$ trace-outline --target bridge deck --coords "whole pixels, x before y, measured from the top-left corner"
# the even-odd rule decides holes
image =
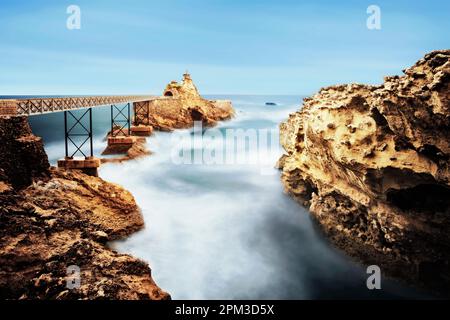
[[[92,96],[72,97],[38,98],[4,99],[0,99],[0,115],[8,116],[29,115],[33,115],[77,109],[123,103],[145,101],[159,99],[162,97],[154,96],[143,96]]]

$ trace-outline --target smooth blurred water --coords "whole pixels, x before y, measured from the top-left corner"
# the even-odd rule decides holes
[[[175,165],[170,157],[176,147],[170,133],[158,133],[148,139],[148,147],[154,152],[152,156],[122,164],[109,164],[101,166],[100,175],[103,179],[120,184],[133,193],[145,219],[146,228],[122,241],[116,241],[110,245],[120,252],[129,253],[148,262],[152,268],[152,275],[159,286],[166,290],[176,299],[306,299],[329,298],[389,298],[420,297],[417,292],[384,278],[382,280],[382,290],[368,290],[366,286],[366,266],[358,265],[328,243],[304,209],[283,193],[278,171],[271,166],[262,174],[260,165]],[[278,124],[301,106],[301,96],[229,96],[220,98],[231,99],[236,110],[236,119],[220,123],[217,128],[223,132],[228,128],[277,129]],[[62,113],[31,118],[34,133],[44,137],[49,158],[53,163],[64,154]],[[109,127],[109,108],[94,109],[95,153],[99,154],[105,145],[103,137]],[[282,152],[278,150],[268,155],[268,162],[274,164]],[[278,106],[265,106],[266,101],[276,102]]]

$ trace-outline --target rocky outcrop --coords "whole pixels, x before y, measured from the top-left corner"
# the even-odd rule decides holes
[[[182,84],[175,81],[168,84],[163,94],[163,99],[152,100],[148,102],[148,123],[143,124],[150,125],[157,130],[168,131],[175,129],[192,127],[195,121],[200,121],[205,126],[214,126],[219,121],[230,119],[234,114],[234,110],[230,101],[222,100],[207,100],[201,97],[189,74],[185,73]]]
[[[450,141],[450,50],[431,52],[406,71],[404,76],[386,77],[383,85],[377,86],[359,85],[342,85],[325,88],[315,95],[305,99],[301,110],[289,116],[288,120],[280,125],[280,141],[287,153],[279,160],[285,190],[307,207],[326,233],[339,247],[368,264],[378,264],[385,273],[444,292],[450,292],[450,173],[449,169]]]
[[[0,118],[0,131],[3,144],[1,145],[0,210],[0,298],[14,299],[166,299],[171,297],[159,288],[152,279],[150,269],[146,263],[128,255],[116,253],[105,245],[107,241],[122,238],[143,227],[143,219],[132,195],[121,187],[76,171],[61,171],[50,167],[40,139],[32,136],[26,117]],[[67,270],[69,266],[77,266],[80,271],[80,285],[73,288],[67,288],[67,276],[73,274]]]
[[[30,184],[33,179],[48,176],[49,163],[43,147],[42,139],[33,135],[27,119],[23,117],[0,117],[0,135],[1,139],[0,148],[0,189],[21,188]]]

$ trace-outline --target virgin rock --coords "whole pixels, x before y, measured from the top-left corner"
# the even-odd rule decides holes
[[[201,122],[203,126],[214,126],[219,121],[230,119],[234,115],[234,111],[231,102],[227,100],[208,100],[203,98],[199,93],[189,74],[185,73],[182,83],[173,81],[166,86],[162,98],[149,101],[147,107],[136,111],[148,113],[143,116],[148,123],[143,123],[143,125],[149,125],[158,130],[165,131],[170,131],[174,129],[187,128],[192,127],[195,121]]]

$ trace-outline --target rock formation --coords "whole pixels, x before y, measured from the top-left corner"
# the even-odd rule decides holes
[[[385,273],[442,292],[450,293],[450,161],[450,50],[433,51],[404,72],[404,76],[385,77],[385,83],[379,86],[358,85],[354,84],[328,87],[311,97],[305,99],[301,110],[289,116],[288,120],[280,125],[280,140],[287,154],[283,155],[279,162],[286,191],[307,207],[329,237],[338,246],[367,264],[378,264]]]
[[[146,263],[128,255],[116,253],[105,245],[106,241],[122,238],[143,227],[143,219],[132,195],[121,187],[76,171],[61,171],[50,167],[41,140],[33,135],[26,117],[0,118],[0,136],[2,140],[0,147],[0,246],[0,297],[11,299],[166,299],[171,297],[159,288],[151,278],[151,271]],[[72,265],[80,267],[80,287],[69,290],[66,285],[67,268]]]
[[[20,117],[4,118],[0,117],[0,135],[1,139],[0,148],[0,188],[5,190],[15,188],[21,188],[30,184],[34,178],[42,178],[48,176],[49,163],[43,147],[42,139],[33,135],[27,121]]]
[[[218,121],[230,119],[235,114],[230,101],[222,100],[207,100],[201,97],[189,74],[186,73],[181,84],[174,81],[168,84],[163,94],[164,99],[159,99],[150,101],[146,110],[149,114],[148,121],[145,125],[150,125],[157,130],[168,131],[179,128],[187,128],[193,126],[194,121],[201,121],[204,126],[214,126]]]

